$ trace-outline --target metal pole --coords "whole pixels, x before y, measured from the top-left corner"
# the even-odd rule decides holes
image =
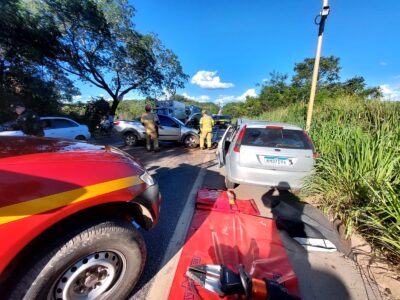
[[[307,133],[310,130],[313,110],[317,84],[319,71],[320,58],[323,38],[324,29],[325,25],[325,21],[329,13],[330,8],[329,7],[328,0],[323,0],[323,6],[320,15],[321,17],[319,25],[319,29],[317,47],[314,66],[312,80],[310,96],[307,115],[306,128]]]

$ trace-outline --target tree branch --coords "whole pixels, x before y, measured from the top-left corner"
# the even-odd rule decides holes
[[[121,94],[117,96],[118,98],[118,99],[122,100],[124,96],[132,90],[136,89],[138,87],[135,85],[133,85],[131,86],[123,91],[124,92],[119,93]]]

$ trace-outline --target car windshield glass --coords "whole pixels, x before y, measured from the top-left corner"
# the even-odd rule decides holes
[[[269,147],[276,148],[299,149],[312,149],[312,145],[308,141],[303,131],[290,129],[264,128],[247,128],[242,141],[242,145],[254,146]]]
[[[177,120],[169,117],[163,116],[158,115],[160,116],[158,116],[161,126],[172,127],[178,127],[177,123],[176,125]]]
[[[181,126],[185,126],[185,124],[183,122],[176,118],[174,118],[174,122],[175,121],[181,125]]]
[[[52,128],[62,128],[75,127],[79,126],[74,123],[68,120],[64,119],[54,119],[50,122],[52,123]]]

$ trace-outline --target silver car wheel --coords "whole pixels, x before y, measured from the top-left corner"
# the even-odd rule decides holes
[[[129,133],[125,135],[125,142],[128,146],[132,146],[136,145],[137,141],[137,136],[133,133]]]
[[[198,142],[197,141],[196,137],[193,135],[189,135],[185,137],[184,142],[185,146],[189,148],[193,148],[197,147]]]

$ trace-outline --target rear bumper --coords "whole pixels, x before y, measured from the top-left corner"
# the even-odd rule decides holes
[[[112,129],[113,133],[117,136],[119,136],[122,138],[124,137],[126,133],[135,133],[139,140],[144,140],[145,138],[145,132],[140,132],[135,129],[129,129],[131,128],[123,129],[119,128],[115,126]]]
[[[133,203],[138,203],[146,209],[144,211],[142,208],[143,219],[140,225],[148,230],[154,227],[158,222],[159,217],[160,213],[161,203],[161,195],[159,189],[158,183],[151,186],[138,196],[131,201]]]
[[[272,187],[276,187],[286,189],[298,189],[302,188],[303,182],[305,177],[312,174],[312,171],[298,172],[271,170],[243,167],[236,163],[228,163],[226,173],[229,181],[240,184],[249,184]]]

